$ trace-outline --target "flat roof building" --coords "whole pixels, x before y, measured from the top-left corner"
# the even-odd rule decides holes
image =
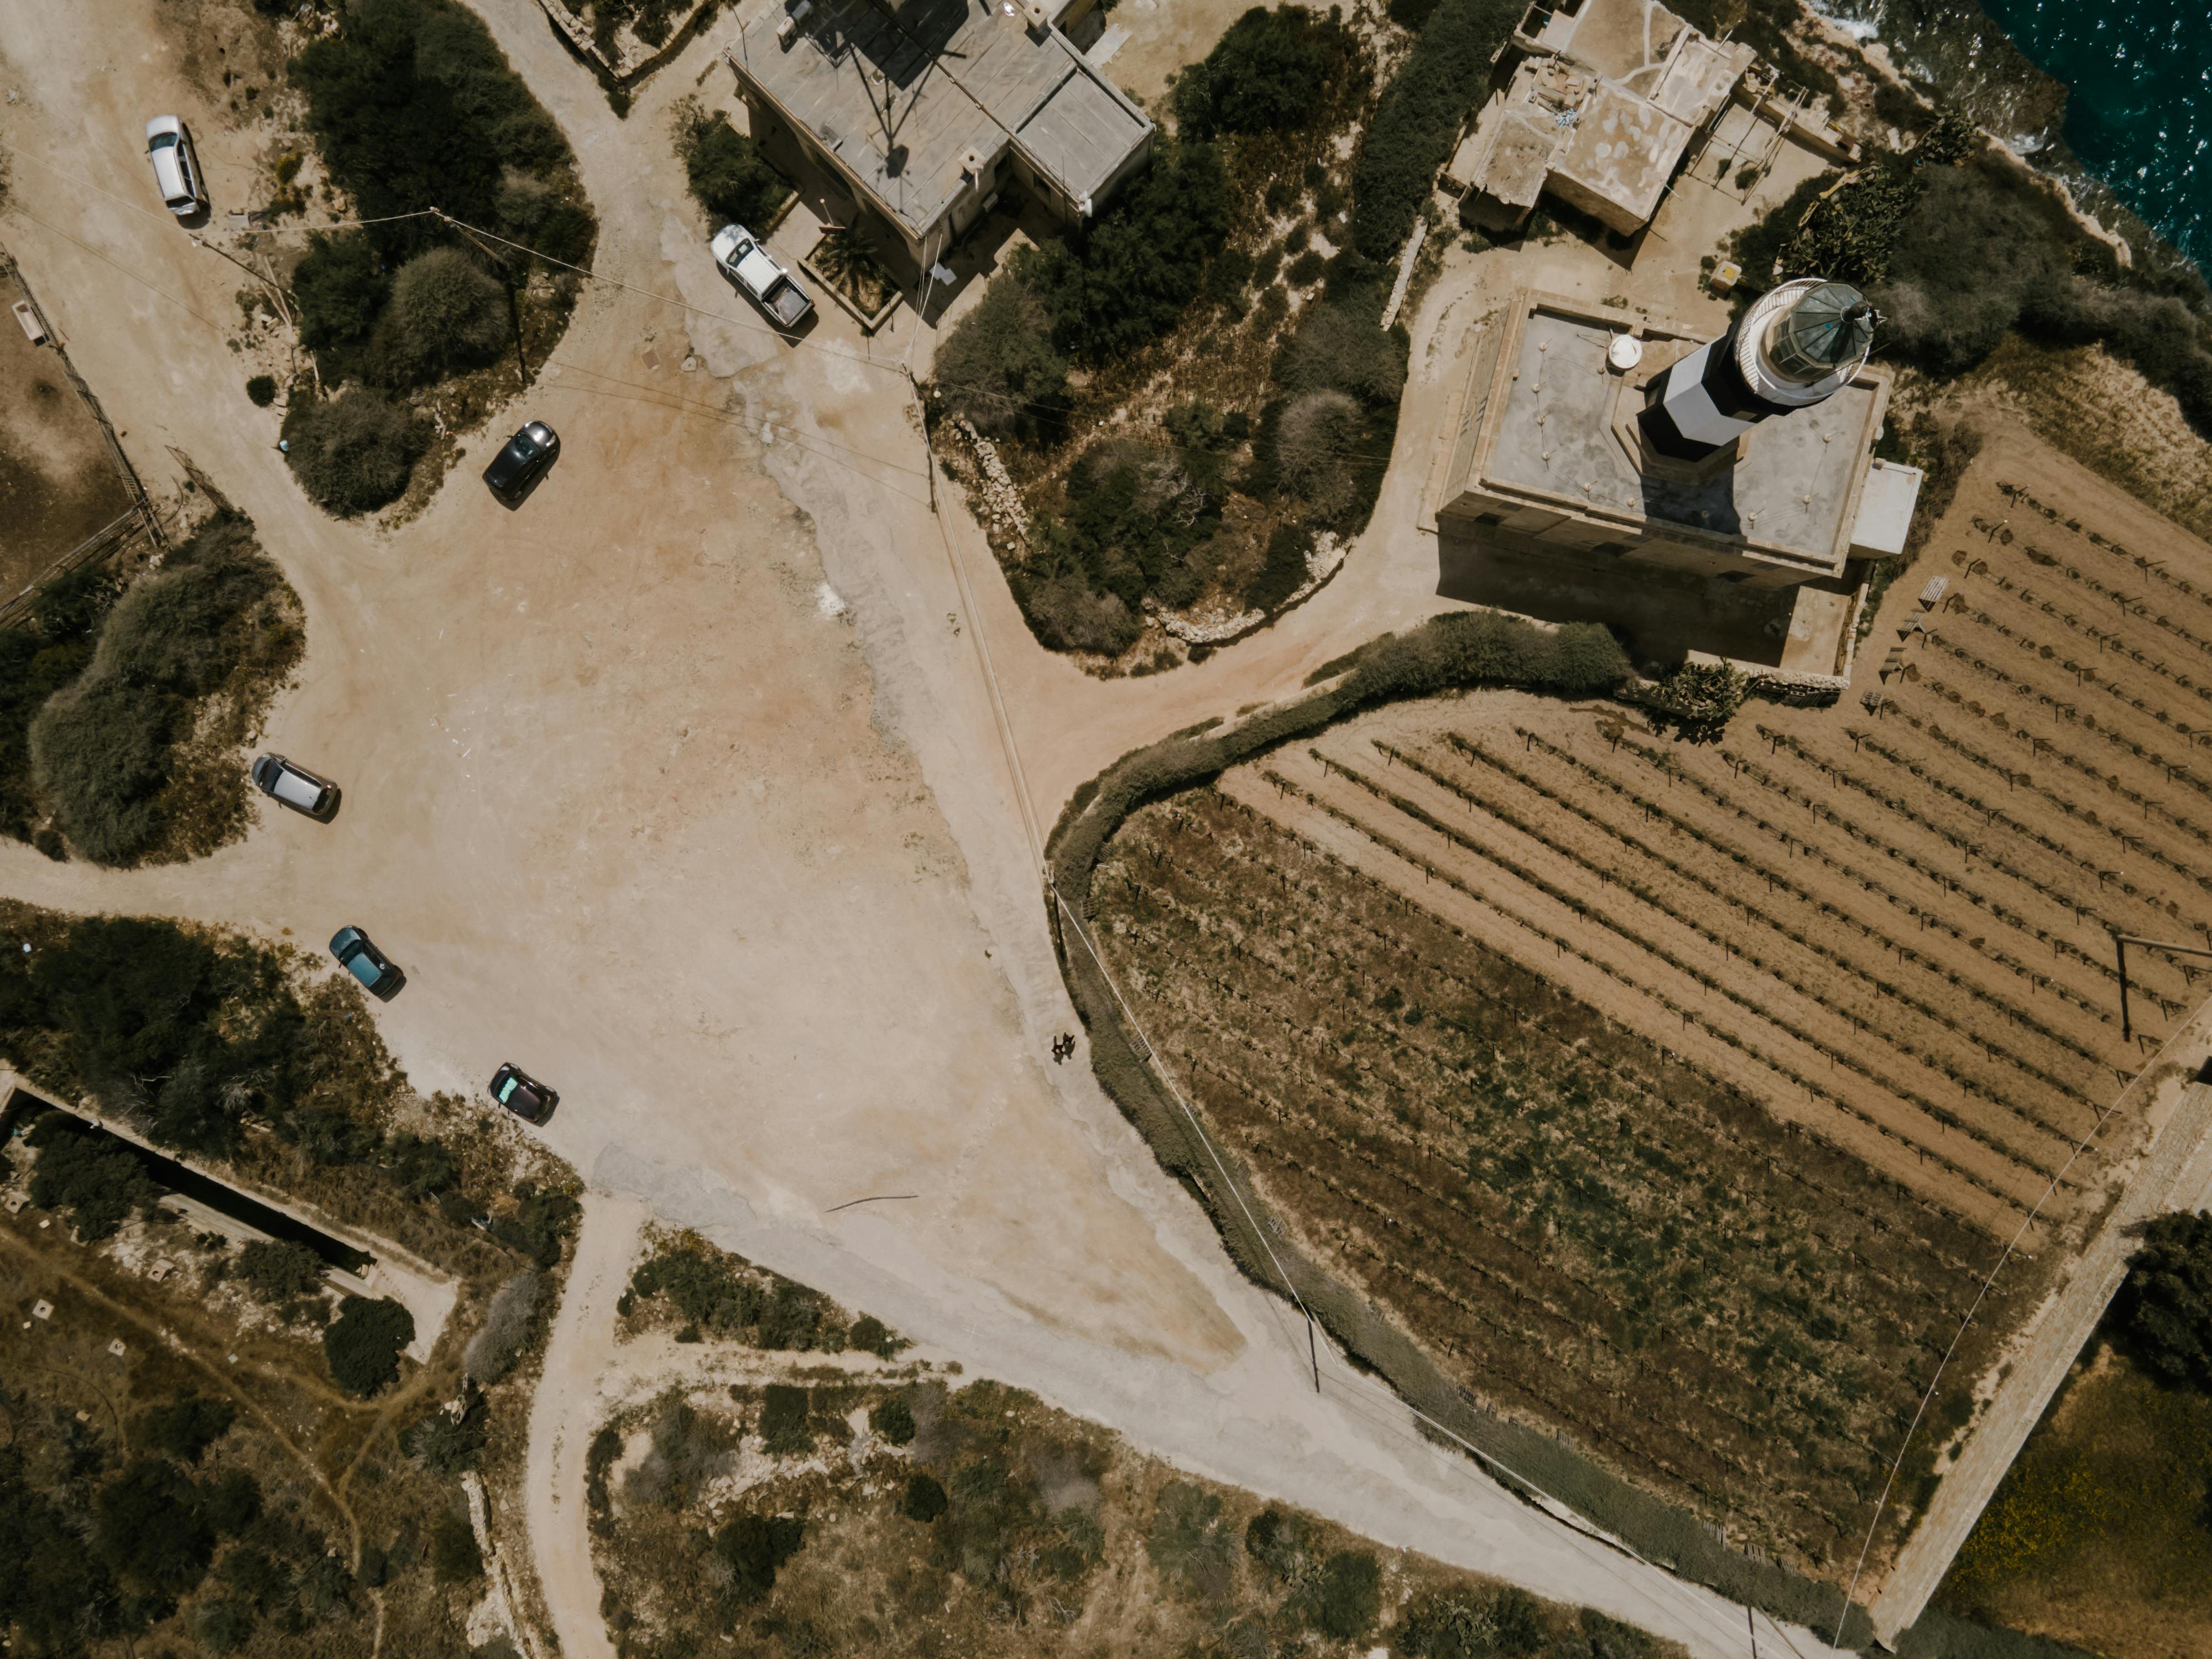
[[[1709,343],[1684,329],[1557,296],[1523,290],[1487,325],[1474,360],[1437,516],[1508,534],[1522,547],[1642,564],[1774,587],[1841,576],[1848,561],[1900,553],[1921,479],[1916,470],[1876,461],[1870,453],[1883,423],[1891,384],[1887,372],[1859,362],[1844,368],[1815,403],[1760,417],[1697,462],[1654,453],[1638,418],[1667,392],[1668,371]]]
[[[788,141],[839,178],[906,251],[918,270],[934,263],[980,218],[1006,185],[1017,182],[1055,216],[1073,223],[1090,216],[1150,155],[1154,124],[1082,56],[1036,0],[788,0],[784,8],[743,26],[728,57],[748,106],[756,140],[771,147]]]

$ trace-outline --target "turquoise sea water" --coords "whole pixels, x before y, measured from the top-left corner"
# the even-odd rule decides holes
[[[2212,8],[2202,0],[1982,0],[1984,8],[2034,64],[2072,88],[2063,137],[2087,169],[2105,179],[2132,209],[2212,275]]]

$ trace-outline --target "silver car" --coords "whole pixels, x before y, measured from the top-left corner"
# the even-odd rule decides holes
[[[334,810],[340,793],[336,785],[274,753],[258,757],[250,771],[253,782],[265,793],[280,803],[319,820],[327,819]]]
[[[179,118],[167,114],[149,119],[146,128],[148,154],[166,205],[179,217],[187,217],[206,205],[203,177],[188,133]]]

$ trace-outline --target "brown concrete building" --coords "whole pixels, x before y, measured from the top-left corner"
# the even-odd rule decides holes
[[[1019,186],[1047,210],[1073,224],[1090,216],[1150,155],[1153,123],[1083,57],[1037,0],[791,0],[744,26],[726,57],[738,76],[755,137],[772,154],[788,144],[838,179],[917,271],[938,261],[1010,186]]]
[[[1437,517],[1535,554],[1601,567],[1662,568],[1772,588],[1842,577],[1848,561],[1900,554],[1922,477],[1917,470],[1873,459],[1891,390],[1887,372],[1862,365],[1817,403],[1763,419],[1710,461],[1694,465],[1650,455],[1637,423],[1651,382],[1707,343],[1684,329],[1553,295],[1523,291],[1487,324],[1474,355]]]

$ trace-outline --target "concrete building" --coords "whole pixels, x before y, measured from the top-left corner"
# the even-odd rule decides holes
[[[1792,283],[1765,314],[1748,313],[1749,349],[1773,372],[1778,357],[1802,375],[1755,412],[1723,390],[1719,410],[1706,410],[1703,366],[1717,356],[1732,363],[1747,338],[1739,329],[1712,343],[1678,327],[1548,295],[1522,291],[1486,326],[1473,362],[1437,516],[1540,556],[1630,570],[1641,565],[1772,588],[1842,577],[1848,562],[1901,554],[1922,478],[1918,470],[1873,459],[1891,391],[1888,374],[1867,363],[1863,339],[1826,347],[1832,361],[1798,364],[1789,354],[1827,314],[1807,299],[1817,284]],[[1691,422],[1688,409],[1723,423],[1686,447],[1666,437]]]
[[[1748,46],[1714,40],[1651,0],[1563,0],[1555,7],[1533,4],[1510,40],[1520,58],[1507,85],[1486,102],[1446,171],[1447,180],[1462,192],[1462,217],[1497,232],[1518,227],[1546,192],[1622,234],[1633,234],[1650,221],[1695,141],[1735,101],[1759,114],[1769,146],[1793,139],[1844,160],[1851,148],[1799,98],[1781,98],[1777,81]],[[1760,166],[1760,157],[1732,143],[1726,152],[1748,167]]]
[[[752,136],[772,155],[788,145],[838,179],[917,272],[939,261],[1009,186],[1019,186],[1049,211],[1073,224],[1090,216],[1150,155],[1154,125],[1073,46],[1041,0],[785,0],[784,7],[744,26],[728,56],[751,118]]]

